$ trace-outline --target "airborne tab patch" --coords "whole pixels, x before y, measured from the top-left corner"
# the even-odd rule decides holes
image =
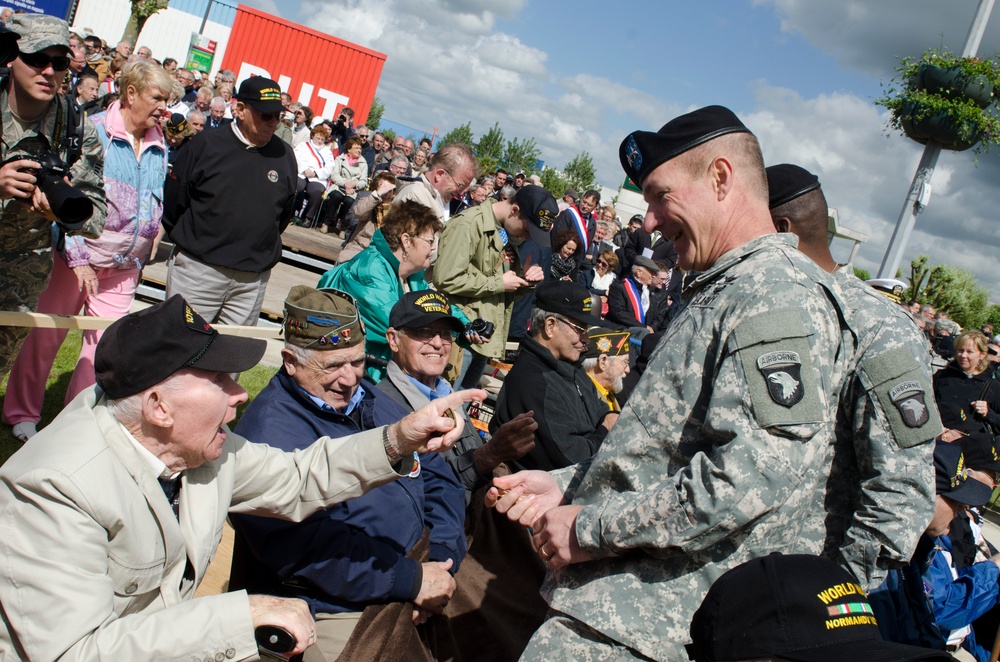
[[[929,421],[929,411],[925,401],[925,394],[922,384],[918,381],[905,381],[889,389],[890,399],[899,411],[905,425],[911,428],[919,428]]]
[[[762,355],[757,360],[757,366],[764,376],[772,400],[783,407],[791,408],[802,400],[804,393],[801,376],[801,362],[799,354],[793,351],[778,351]]]

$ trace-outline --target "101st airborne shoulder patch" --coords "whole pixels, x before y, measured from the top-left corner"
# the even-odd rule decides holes
[[[929,421],[929,411],[925,399],[925,395],[923,387],[919,381],[909,380],[900,383],[890,388],[888,394],[890,399],[899,411],[905,426],[912,428],[919,428]]]
[[[763,355],[757,358],[757,366],[765,378],[769,393],[773,401],[782,406],[790,408],[799,403],[805,394],[801,376],[801,362],[799,354],[793,351],[775,351]]]

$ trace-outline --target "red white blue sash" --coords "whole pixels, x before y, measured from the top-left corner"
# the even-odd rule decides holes
[[[643,324],[645,324],[645,313],[642,306],[641,291],[631,279],[625,278],[622,281],[626,295],[635,311],[637,319]]]
[[[587,228],[587,224],[583,219],[580,213],[573,205],[567,208],[575,222],[576,228],[583,241],[583,247],[585,251],[588,248],[590,243]]]
[[[313,147],[310,141],[306,141],[307,146],[319,164],[321,169],[325,167],[325,161],[320,155]]]

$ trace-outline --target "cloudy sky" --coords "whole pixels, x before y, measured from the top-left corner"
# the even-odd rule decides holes
[[[871,103],[890,76],[897,57],[941,46],[960,53],[979,0],[845,0],[834,2],[795,0],[651,1],[615,3],[593,1],[493,0],[250,0],[253,6],[388,54],[377,94],[386,105],[386,118],[428,132],[439,126],[442,133],[469,120],[477,136],[499,121],[507,136],[536,137],[548,166],[561,167],[579,151],[592,154],[602,183],[616,188],[623,175],[616,156],[619,143],[631,129],[655,129],[678,114],[707,104],[731,107],[759,137],[767,163],[795,162],[817,173],[843,225],[870,235],[855,264],[876,272],[923,149],[902,136],[884,134],[885,114]],[[1000,302],[997,253],[1000,246],[1000,154],[982,155],[975,164],[972,152],[944,152],[939,161],[930,206],[920,215],[903,264],[918,253],[971,270]],[[1000,49],[1000,9],[996,11],[979,52],[992,55]],[[846,259],[851,245],[840,240],[834,244],[835,257]]]

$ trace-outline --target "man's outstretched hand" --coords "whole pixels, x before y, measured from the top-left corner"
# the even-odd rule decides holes
[[[461,437],[465,424],[458,424],[463,420],[455,413],[465,402],[486,400],[487,396],[485,391],[477,389],[470,389],[455,392],[445,397],[436,399],[389,427],[389,440],[402,456],[414,453],[438,452],[448,449]]]

